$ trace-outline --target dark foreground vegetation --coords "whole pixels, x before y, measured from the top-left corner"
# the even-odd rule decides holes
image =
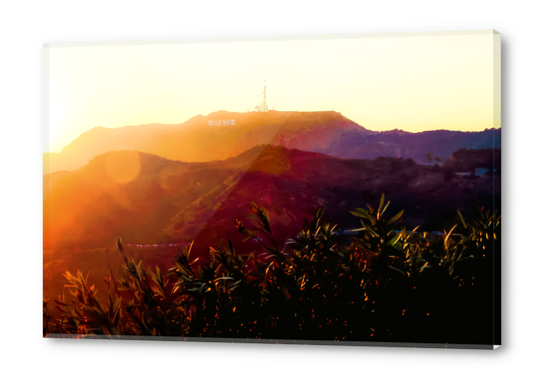
[[[60,297],[54,301],[55,310],[50,310],[48,300],[44,301],[43,336],[154,336],[270,339],[433,343],[493,345],[500,342],[494,331],[500,329],[499,308],[500,216],[483,207],[467,221],[458,211],[456,225],[440,233],[419,232],[400,227],[403,211],[386,219],[384,214],[389,205],[383,197],[377,202],[368,201],[367,207],[350,212],[360,219],[360,228],[351,234],[338,233],[338,227],[323,222],[324,208],[315,209],[313,220],[307,220],[304,230],[282,247],[274,237],[270,225],[268,210],[252,202],[253,226],[236,221],[237,230],[247,238],[259,242],[257,251],[248,255],[238,255],[231,241],[209,249],[208,260],[190,258],[191,246],[179,252],[172,267],[165,274],[158,268],[150,269],[131,258],[119,239],[118,249],[125,262],[120,271],[105,278],[109,291],[106,301],[99,300],[95,287],[89,283],[81,272],[64,274],[72,293],[70,298]]]

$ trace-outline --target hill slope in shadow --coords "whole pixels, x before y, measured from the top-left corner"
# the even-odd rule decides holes
[[[411,228],[421,224],[422,229],[432,231],[448,225],[445,220],[452,221],[457,208],[467,211],[475,201],[487,206],[493,203],[493,186],[500,178],[500,171],[488,171],[483,175],[458,176],[454,168],[470,151],[459,154],[451,164],[440,166],[419,165],[410,159],[382,157],[372,160],[345,159],[278,146],[258,145],[232,158],[220,161],[194,163],[174,161],[145,153],[130,151],[111,152],[97,156],[87,165],[73,172],[58,172],[44,176],[44,287],[46,295],[62,293],[64,282],[61,275],[65,270],[90,272],[94,283],[101,283],[112,267],[119,267],[120,258],[115,250],[115,238],[120,236],[136,258],[167,268],[178,247],[194,241],[194,254],[205,257],[208,247],[231,238],[240,254],[258,250],[256,242],[241,243],[242,237],[235,228],[235,218],[248,226],[252,223],[248,217],[250,200],[270,208],[271,223],[276,237],[281,243],[298,232],[315,207],[326,206],[325,221],[339,224],[339,229],[359,228],[358,220],[347,212],[354,208],[364,206],[368,192],[378,197],[383,192],[391,202],[390,214],[405,208],[404,224]],[[472,150],[471,154],[482,157],[489,155]],[[496,185],[496,197],[500,199],[500,186]]]

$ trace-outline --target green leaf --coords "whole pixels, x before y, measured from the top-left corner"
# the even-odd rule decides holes
[[[379,238],[381,236],[369,226],[366,226],[366,230],[370,233],[372,233],[370,234]]]
[[[189,259],[193,244],[194,244],[194,241],[192,241],[187,251],[186,256],[187,260]]]
[[[381,213],[382,214],[386,211],[391,202],[392,201],[388,201],[384,207]]]
[[[394,246],[397,242],[401,236],[401,233],[397,233],[396,236],[389,241],[389,245]]]
[[[406,277],[407,275],[401,270],[390,265],[391,266],[387,266],[391,269],[400,273],[404,276]]]
[[[357,209],[353,211],[350,211],[351,214],[357,217],[364,218],[369,218],[368,212],[366,210],[362,209]]]
[[[457,211],[458,215],[460,219],[461,223],[465,229],[466,227],[467,229],[467,225],[460,211],[458,209]]]
[[[347,230],[347,232],[357,232],[366,230],[366,228],[359,228],[355,229]]]
[[[387,225],[391,225],[392,224],[401,218],[404,212],[404,210],[401,211],[393,217],[387,222]]]
[[[446,248],[448,248],[448,243],[449,239],[452,234],[453,230],[457,227],[457,224],[453,226],[447,234],[444,240],[445,249]]]
[[[232,280],[235,278],[231,277],[219,277],[221,278],[216,278],[215,281],[222,280]]]
[[[378,209],[378,211],[380,214],[382,210],[384,205],[385,199],[385,198],[384,194],[382,194]]]

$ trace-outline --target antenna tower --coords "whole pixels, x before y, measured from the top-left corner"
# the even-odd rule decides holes
[[[262,105],[262,110],[263,112],[267,112],[268,110],[268,108],[266,96],[266,78],[264,81],[263,102]]]
[[[263,102],[255,107],[255,110],[258,112],[268,112],[268,106],[266,96],[266,80],[264,80],[264,81]]]

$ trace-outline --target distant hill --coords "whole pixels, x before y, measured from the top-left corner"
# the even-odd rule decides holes
[[[348,211],[364,205],[367,199],[366,190],[379,197],[382,192],[392,201],[388,214],[406,209],[404,221],[409,228],[420,224],[424,230],[435,230],[447,225],[445,220],[453,220],[456,208],[468,209],[476,199],[482,204],[492,204],[495,176],[486,174],[479,177],[460,177],[438,166],[420,165],[409,159],[379,157],[373,160],[341,159],[321,154],[275,146],[258,145],[232,158],[210,162],[178,162],[145,153],[130,151],[110,152],[96,156],[85,166],[72,172],[61,171],[44,176],[44,280],[50,293],[62,293],[62,273],[66,270],[90,271],[95,283],[101,283],[104,275],[110,273],[106,262],[117,268],[120,258],[114,248],[114,238],[120,237],[138,259],[144,259],[149,263],[167,267],[176,251],[174,247],[134,247],[135,244],[158,245],[187,244],[194,240],[194,256],[205,256],[208,247],[224,239],[231,239],[240,253],[258,249],[256,242],[241,243],[242,237],[235,229],[234,220],[239,219],[249,227],[251,221],[247,217],[250,198],[271,209],[272,227],[279,241],[298,232],[315,207],[326,206],[325,222],[339,223],[339,229],[359,228],[358,221]],[[496,196],[500,198],[500,186],[496,186]]]
[[[500,148],[500,129],[492,129],[481,132],[470,132],[434,131],[419,133],[409,133],[401,131],[377,132],[370,131],[336,112],[281,112],[277,111],[238,113],[219,111],[206,116],[198,115],[183,123],[173,125],[151,124],[110,129],[101,127],[94,128],[84,133],[58,153],[44,153],[44,174],[62,170],[72,171],[84,166],[95,156],[111,151],[133,150],[153,154],[164,158],[186,162],[202,162],[227,159],[235,156],[255,146],[266,144],[283,146],[288,148],[321,153],[342,158],[371,159],[383,156],[411,158],[420,163],[425,161],[425,153],[430,152],[446,160],[453,151],[462,148]]]
[[[500,170],[501,166],[501,149],[459,149],[451,154],[450,158],[444,163],[444,167],[451,167],[454,172],[469,172],[474,170],[477,168],[483,168],[491,170]]]
[[[319,151],[330,155],[343,158],[372,159],[384,156],[410,158],[419,163],[428,163],[426,153],[432,153],[434,157],[439,157],[443,160],[448,159],[453,152],[460,149],[476,149],[501,148],[501,129],[487,129],[480,132],[466,132],[442,130],[428,131],[417,133],[410,133],[398,130],[375,133],[362,133],[347,130],[341,131],[331,143],[329,147]]]

